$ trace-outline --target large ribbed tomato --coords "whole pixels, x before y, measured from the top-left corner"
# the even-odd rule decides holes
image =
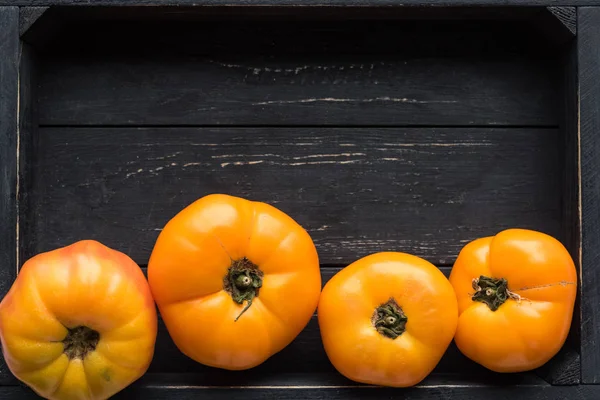
[[[451,285],[439,269],[422,258],[404,253],[384,252],[367,256],[349,265],[334,276],[324,287],[319,304],[318,319],[325,350],[334,367],[347,378],[359,382],[386,386],[403,387],[415,385],[425,378],[436,366],[452,340],[456,329],[458,314],[456,298]]]
[[[570,328],[576,295],[577,277],[574,263],[565,247],[555,238],[536,231],[520,229],[510,229],[501,232],[495,236],[478,239],[469,243],[461,250],[450,275],[450,280],[456,292],[460,314],[455,341],[461,352],[474,361],[496,372],[521,372],[536,368],[544,364],[557,353],[564,343]]]
[[[15,282],[0,304],[0,336],[4,358],[11,372],[41,396],[50,399],[106,399],[124,388],[145,373],[153,357],[157,328],[156,309],[146,279],[138,266],[128,256],[94,241],[81,241],[68,246],[34,256],[23,265]]]
[[[222,194],[212,194],[199,199],[181,211],[168,222],[157,239],[148,266],[149,283],[168,331],[178,348],[189,357],[205,365],[233,370],[247,369],[258,365],[288,345],[308,323],[317,306],[321,285],[318,256],[310,235],[289,216],[271,205]]]

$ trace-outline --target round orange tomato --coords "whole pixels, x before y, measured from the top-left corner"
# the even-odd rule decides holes
[[[334,367],[343,375],[352,380],[363,383],[396,387],[410,387],[423,380],[436,366],[452,340],[456,329],[458,314],[456,298],[451,285],[439,269],[422,258],[404,253],[384,252],[367,256],[349,265],[334,276],[324,287],[318,307],[318,319],[325,350]]]
[[[69,246],[37,255],[26,262],[21,269],[15,282],[0,304],[0,337],[5,360],[12,373],[41,396],[50,399],[105,399],[120,391],[145,373],[153,357],[157,330],[156,309],[146,279],[138,266],[128,256],[94,241],[81,241]]]
[[[570,328],[576,295],[577,277],[573,261],[565,247],[557,240],[543,233],[521,229],[508,229],[492,237],[481,238],[469,243],[461,250],[450,275],[450,280],[456,292],[460,315],[455,341],[461,352],[474,361],[495,372],[520,372],[535,369],[550,360],[563,345]]]
[[[230,370],[241,370],[257,366],[289,344],[308,323],[317,306],[321,287],[321,279],[317,252],[310,236],[302,227],[286,214],[270,205],[223,194],[213,194],[201,198],[184,209],[168,222],[159,236],[151,255],[148,268],[149,281],[153,294],[170,335],[179,349],[189,357],[203,364]]]

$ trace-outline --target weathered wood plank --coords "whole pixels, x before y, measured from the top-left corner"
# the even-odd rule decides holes
[[[577,32],[577,9],[574,7],[548,7],[548,11],[557,18],[572,35],[575,36]]]
[[[94,238],[129,254],[139,263],[146,264],[155,241],[164,224],[180,210],[203,195],[220,192],[268,202],[288,213],[307,229],[315,241],[322,263],[344,264],[375,251],[392,250],[412,252],[439,264],[450,264],[466,242],[482,235],[494,234],[502,228],[517,226],[538,229],[561,238],[561,208],[560,149],[558,129],[491,128],[165,128],[41,128],[33,166],[31,211],[27,222],[35,233],[26,239],[30,255],[86,238]]]
[[[408,389],[401,391],[402,395],[415,400],[423,399],[446,400],[452,399],[471,400],[484,398],[494,400],[517,398],[525,398],[529,400],[553,400],[563,398],[573,398],[590,399],[600,397],[600,387],[553,387],[548,385],[532,386],[497,386],[492,383],[487,386],[470,386],[467,382],[462,385],[453,385],[449,383],[438,385],[433,379],[431,385]],[[252,394],[253,398],[267,399],[271,398],[292,399],[347,399],[351,398],[370,399],[393,398],[398,396],[399,390],[380,388],[367,388],[345,387],[328,389],[319,387],[304,389],[299,385],[293,388],[280,388],[272,390],[260,390]],[[216,400],[220,398],[230,400],[247,399],[250,393],[245,389],[239,389],[224,391],[216,389],[182,388],[175,393],[175,388],[164,388],[160,389],[150,388],[137,390],[133,388],[129,392],[123,391],[118,398],[125,399],[137,396],[144,399],[153,400],[174,398],[185,400],[196,398],[201,395]]]
[[[499,378],[494,381],[480,382],[476,380],[452,380],[432,375],[415,388],[399,389],[359,385],[345,381],[336,381],[312,375],[299,375],[283,376],[274,376],[262,377],[263,385],[224,388],[211,386],[205,387],[193,385],[156,385],[137,382],[115,396],[114,399],[129,399],[136,398],[152,400],[188,400],[203,398],[230,400],[265,399],[277,398],[287,400],[310,399],[384,399],[401,397],[419,400],[478,400],[483,398],[493,400],[519,399],[538,400],[577,399],[593,399],[600,398],[600,385],[576,386],[553,386],[524,378],[520,384],[513,385],[499,383],[507,380]],[[30,389],[22,387],[0,387],[0,397],[4,399],[33,400],[37,398]]]
[[[17,230],[17,179],[18,111],[19,91],[18,87],[19,75],[19,7],[0,7],[0,298],[4,297],[16,277],[17,267],[17,249],[18,245]],[[3,359],[0,359],[0,385],[13,382],[9,371]]]
[[[576,7],[547,7],[539,12],[533,19],[534,26],[538,29],[557,47],[559,51],[561,47],[573,40],[576,35],[577,24],[576,19]]]
[[[33,238],[32,226],[27,223],[28,215],[33,211],[30,206],[30,200],[33,194],[31,182],[34,152],[33,144],[38,134],[37,105],[37,61],[35,49],[28,44],[21,42],[21,49],[19,71],[19,142],[18,151],[19,185],[18,201],[19,221],[19,237],[26,238]],[[32,245],[19,241],[19,268],[27,256],[27,250]]]
[[[43,49],[47,54],[40,82],[40,124],[45,125],[194,125],[319,125],[468,126],[479,125],[554,126],[558,124],[557,61],[542,51],[548,44],[536,39],[534,30],[519,25],[507,30],[506,24],[453,22],[342,21],[245,23],[234,24],[220,21],[167,25],[156,31],[153,24],[112,23],[110,32],[91,22],[65,30],[65,35],[58,38],[56,47]]]
[[[600,383],[600,315],[597,308],[600,303],[600,208],[598,204],[600,196],[600,116],[600,8],[581,8],[578,13],[579,29],[579,48],[578,59],[579,69],[580,113],[581,183],[582,256],[581,275],[581,335],[582,383]]]
[[[20,35],[24,34],[45,14],[49,7],[21,7],[20,11],[19,30]]]
[[[38,50],[46,48],[65,27],[64,21],[62,19],[64,15],[63,9],[50,7],[20,7],[20,29],[21,41],[29,44],[33,46]],[[88,8],[81,8],[82,11]]]
[[[563,183],[562,231],[565,236],[564,243],[571,255],[580,273],[581,262],[581,223],[579,209],[579,126],[578,122],[579,112],[578,73],[577,68],[577,49],[576,40],[571,40],[563,52],[563,80],[561,92],[562,103],[561,108],[563,110],[560,123],[561,137],[564,152],[563,163],[561,167]],[[557,385],[571,385],[581,383],[581,360],[579,352],[579,345],[581,340],[580,323],[581,325],[580,301],[580,294],[576,302],[574,316],[570,333],[565,346],[554,359],[547,363],[539,372],[549,383]],[[579,273],[577,278],[581,278]]]
[[[164,385],[171,386],[191,386],[195,387],[204,386],[204,389],[222,387],[232,388],[242,386],[250,389],[265,388],[272,389],[299,386],[306,388],[353,388],[358,389],[370,387],[367,385],[351,381],[338,373],[331,374],[313,373],[285,373],[275,374],[256,372],[252,370],[239,373],[216,374],[208,385],[201,385],[205,380],[196,374],[171,374],[149,373],[136,382],[136,386],[143,387]],[[449,374],[433,372],[416,387],[423,388],[435,386],[440,387],[453,385],[462,386],[508,385],[523,386],[548,386],[540,378],[531,373],[511,374],[492,374],[462,376],[457,371]],[[232,377],[235,381],[236,385],[231,385]]]
[[[66,5],[71,6],[162,6],[167,5],[216,6],[333,6],[393,6],[399,7],[418,6],[436,6],[445,7],[468,6],[502,6],[506,7],[557,6],[600,6],[600,0],[375,0],[242,0],[129,0],[125,2],[121,0],[0,0],[0,5],[37,6]]]
[[[540,7],[521,7],[517,8],[495,7],[383,7],[374,4],[370,6],[352,7],[333,7],[325,5],[321,6],[301,7],[255,6],[251,7],[239,6],[222,6],[200,7],[181,5],[174,7],[170,6],[132,7],[123,4],[116,10],[112,6],[71,7],[53,8],[53,12],[58,13],[64,22],[101,21],[102,23],[128,20],[128,22],[149,21],[164,23],[170,21],[213,21],[217,19],[247,23],[251,20],[258,20],[262,22],[278,20],[297,21],[301,19],[312,21],[323,20],[339,22],[351,20],[369,21],[376,20],[417,20],[422,21],[433,19],[440,21],[456,20],[467,21],[482,19],[489,21],[499,20],[508,21],[517,21],[529,18],[539,13]]]

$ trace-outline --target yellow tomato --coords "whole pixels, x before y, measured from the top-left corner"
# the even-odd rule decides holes
[[[321,279],[317,252],[309,234],[290,217],[273,206],[228,195],[216,194],[206,196],[192,203],[169,221],[160,234],[152,253],[148,268],[149,283],[169,333],[180,350],[189,357],[206,365],[232,370],[241,370],[257,366],[289,344],[308,323],[317,306],[321,287]]]
[[[346,377],[357,382],[396,387],[413,386],[425,378],[436,366],[452,340],[457,324],[458,312],[456,299],[452,287],[440,270],[426,260],[405,253],[386,252],[369,255],[351,264],[335,275],[323,288],[318,310],[318,319],[325,350],[334,367]]]
[[[156,308],[144,276],[140,269],[130,258],[95,241],[81,241],[69,246],[40,254],[28,260],[21,269],[15,282],[0,304],[0,338],[5,361],[13,374],[43,398],[60,400],[87,400],[106,399],[124,388],[145,373],[153,357],[157,328]]]
[[[543,233],[525,229],[508,229],[493,237],[480,238],[469,243],[461,251],[450,274],[450,280],[456,292],[460,315],[455,341],[460,351],[472,360],[495,372],[522,372],[537,368],[547,362],[560,350],[569,332],[576,297],[577,279],[574,263],[565,247],[557,240]]]

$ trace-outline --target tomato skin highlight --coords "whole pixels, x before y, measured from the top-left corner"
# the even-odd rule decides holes
[[[356,382],[393,387],[407,387],[417,385],[435,368],[451,342],[457,326],[458,310],[455,295],[451,285],[441,271],[426,260],[413,255],[395,252],[383,252],[369,255],[354,262],[337,273],[324,287],[319,304],[318,317],[322,340],[328,357],[334,366],[342,375]]]
[[[255,367],[286,347],[309,322],[316,309],[321,289],[321,277],[317,251],[309,234],[289,216],[271,205],[224,194],[213,194],[202,197],[182,210],[167,223],[158,238],[151,255],[148,270],[150,286],[169,333],[179,350],[197,362],[213,367],[231,370],[243,370]]]
[[[107,399],[140,378],[147,370],[153,357],[157,331],[157,319],[156,308],[147,282],[139,266],[126,255],[93,240],[83,240],[67,246],[36,255],[25,262],[9,291],[0,303],[0,340],[5,361],[13,375],[42,397],[55,400],[92,400]]]
[[[564,343],[570,330],[577,290],[577,275],[574,263],[566,248],[555,238],[537,231],[522,229],[507,229],[494,236],[477,239],[467,244],[461,251],[454,265],[449,279],[455,290],[460,314],[455,341],[460,351],[470,359],[493,371],[503,373],[522,372],[532,370],[543,365],[556,355]],[[499,298],[495,285],[483,289],[479,283],[482,277],[491,278],[492,282],[504,279],[508,286]],[[485,300],[491,298],[484,292],[488,291],[499,307],[490,307]]]

